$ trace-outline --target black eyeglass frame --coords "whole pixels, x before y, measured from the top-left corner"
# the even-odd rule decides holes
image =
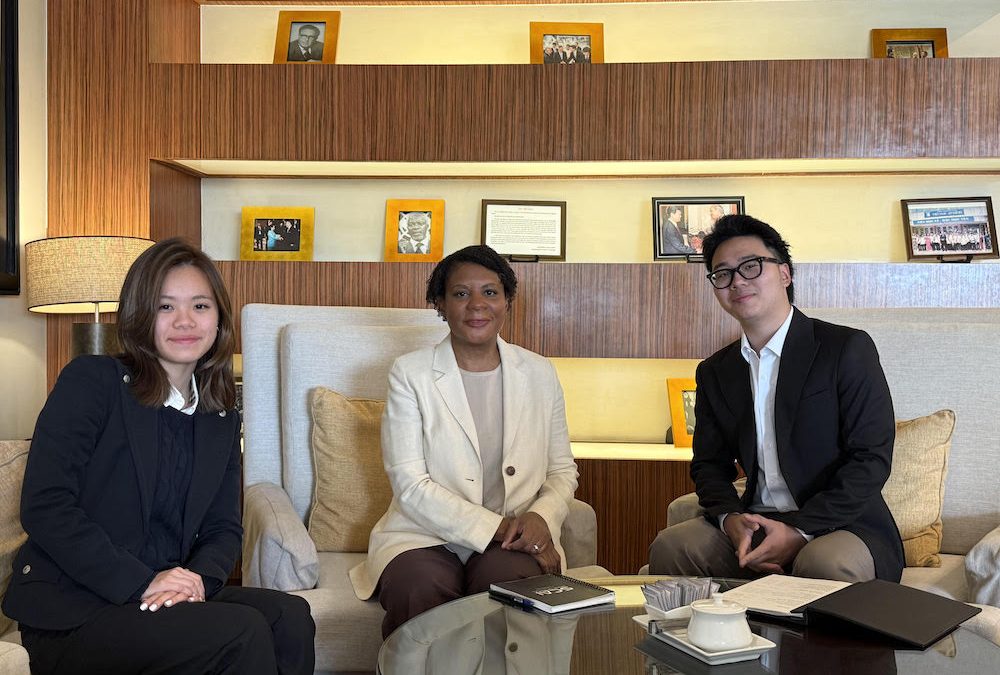
[[[759,256],[745,260],[734,268],[721,268],[707,274],[706,277],[716,289],[725,289],[730,287],[735,279],[737,273],[742,277],[747,280],[758,278],[763,273],[763,263],[768,262],[780,265],[786,263],[773,257]],[[742,269],[749,263],[758,263],[760,266],[760,270],[755,276],[748,276]],[[716,284],[716,276],[729,273],[729,281],[723,285]]]

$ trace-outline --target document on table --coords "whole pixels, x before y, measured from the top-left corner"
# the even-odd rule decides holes
[[[849,582],[802,578],[783,575],[769,575],[737,587],[722,594],[724,598],[746,606],[750,611],[798,620],[804,620],[802,607],[820,598],[851,585]]]

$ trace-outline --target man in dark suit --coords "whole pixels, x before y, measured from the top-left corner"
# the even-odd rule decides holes
[[[661,206],[661,221],[659,226],[660,246],[660,252],[665,255],[688,254],[698,253],[695,249],[685,243],[680,229],[683,218],[683,210],[681,206],[675,205]]]
[[[287,60],[291,62],[299,62],[322,61],[323,55],[324,43],[319,41],[320,31],[315,25],[307,24],[299,27],[297,39],[289,42]]]
[[[697,370],[696,422],[691,473],[705,516],[661,530],[650,548],[650,573],[750,577],[771,573],[855,581],[879,578],[898,582],[904,562],[900,534],[880,492],[890,472],[895,428],[891,398],[874,343],[865,332],[811,319],[793,307],[793,268],[786,241],[767,224],[743,214],[722,217],[703,244],[708,276],[721,307],[739,321],[743,334],[740,341],[728,345],[701,363]],[[738,463],[748,478],[742,497],[734,487]]]

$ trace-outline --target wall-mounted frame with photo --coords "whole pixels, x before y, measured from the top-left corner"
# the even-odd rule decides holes
[[[315,209],[311,207],[250,206],[242,208],[242,218],[240,256],[241,260],[295,261],[312,261],[313,254]]]
[[[654,260],[664,260],[684,258],[690,261],[702,261],[702,241],[714,228],[716,221],[724,215],[741,214],[745,212],[744,196],[717,197],[652,198],[653,218]]]
[[[871,34],[872,58],[948,58],[947,32],[945,28],[905,28],[903,29],[872,29]]]
[[[443,256],[444,216],[444,200],[430,199],[393,199],[386,202],[384,259],[388,262],[436,262],[441,260]]]
[[[692,378],[668,378],[667,383],[673,441],[675,447],[692,447],[695,422],[696,381]]]
[[[482,203],[481,224],[481,243],[491,247],[499,254],[515,260],[549,260],[564,261],[566,257],[566,201],[488,200],[483,199]]]
[[[281,11],[279,15],[275,43],[273,63],[277,64],[296,63],[315,63],[334,64],[339,31],[340,11]]]
[[[13,0],[5,0],[0,7],[0,57],[2,61],[0,91],[0,114],[2,118],[2,139],[0,177],[0,255],[0,295],[19,295],[20,289],[18,222],[18,68],[17,62],[18,46],[18,3]]]
[[[901,201],[907,256],[907,260],[926,259],[948,259],[999,258],[997,235],[991,197],[908,199]]]
[[[598,64],[604,63],[604,47],[603,24],[597,23],[552,22],[530,22],[530,64],[559,64],[563,65]]]

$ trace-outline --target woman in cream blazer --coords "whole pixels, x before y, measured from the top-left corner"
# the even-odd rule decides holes
[[[390,369],[388,401],[382,421],[383,460],[393,489],[392,504],[371,532],[367,560],[350,572],[358,598],[367,599],[376,592],[387,613],[382,629],[385,636],[412,616],[458,597],[487,590],[491,583],[561,570],[564,554],[559,542],[560,529],[577,485],[577,469],[570,449],[562,391],[552,364],[543,357],[503,341],[498,335],[517,286],[511,266],[486,246],[470,246],[446,257],[435,269],[428,283],[428,299],[448,323],[452,333],[436,346],[401,356]]]

